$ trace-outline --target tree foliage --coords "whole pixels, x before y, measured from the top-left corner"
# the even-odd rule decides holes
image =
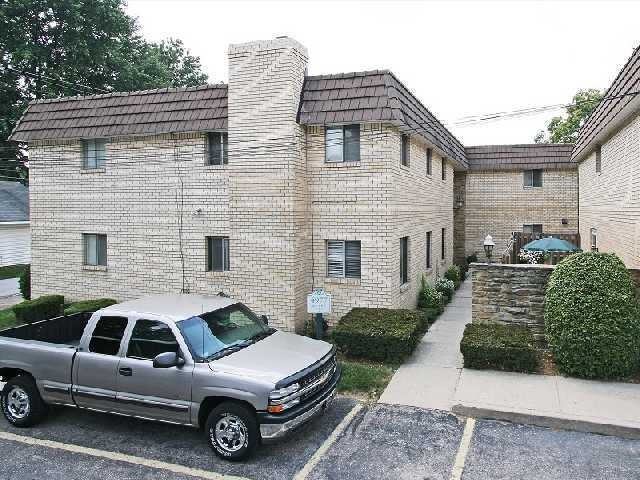
[[[541,131],[535,136],[535,143],[575,143],[580,128],[588,117],[598,104],[603,96],[602,92],[596,89],[589,89],[585,90],[579,90],[574,96],[570,105],[566,107],[566,115],[553,117],[549,122],[546,128],[547,132]]]
[[[123,0],[0,0],[0,179],[13,178],[26,178],[24,146],[5,141],[30,100],[38,99],[165,87],[192,86],[206,83],[207,77],[201,70],[199,58],[190,55],[180,40],[170,39],[157,43],[148,42],[141,37],[136,20],[125,13]]]

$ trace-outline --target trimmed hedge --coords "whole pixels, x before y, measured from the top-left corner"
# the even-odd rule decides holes
[[[363,358],[376,361],[398,363],[411,354],[419,342],[422,333],[426,331],[428,327],[424,314],[418,311],[398,309],[354,308],[344,316],[333,329],[332,336],[338,348],[346,355],[357,358]]]
[[[545,299],[545,330],[555,361],[562,373],[587,378],[617,378],[630,376],[636,369],[640,358],[640,321],[633,281],[623,262],[614,254],[585,252],[572,255],[556,266],[549,279]]]
[[[28,300],[13,306],[12,308],[16,318],[19,323],[31,323],[52,318],[63,314],[64,296],[60,295],[46,295],[33,300]]]
[[[520,372],[535,372],[538,365],[538,355],[533,334],[526,327],[509,325],[493,324],[467,324],[460,346],[460,350],[464,358],[464,368],[489,369]]]
[[[118,303],[116,300],[107,298],[102,298],[100,299],[88,300],[76,302],[71,304],[66,308],[64,310],[64,314],[69,315],[82,312],[94,312],[98,310],[109,306]]]
[[[19,288],[23,298],[26,300],[31,300],[31,284],[30,265],[26,265],[19,277]]]

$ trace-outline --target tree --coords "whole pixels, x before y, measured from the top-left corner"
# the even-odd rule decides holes
[[[207,76],[202,72],[199,58],[190,55],[180,40],[171,39],[157,43],[148,42],[141,37],[137,21],[124,12],[124,0],[0,0],[0,180],[11,178],[26,181],[28,172],[25,163],[27,159],[25,147],[6,140],[29,101],[36,99],[166,87],[191,86],[207,83]]]
[[[549,135],[547,137],[544,131],[539,131],[533,140],[537,143],[574,143],[577,139],[579,129],[603,97],[603,92],[596,89],[588,89],[586,90],[579,90],[574,96],[570,105],[566,107],[566,115],[562,117],[557,116],[552,118],[549,122],[546,129]]]

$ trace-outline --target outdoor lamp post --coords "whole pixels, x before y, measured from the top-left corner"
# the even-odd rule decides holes
[[[491,259],[493,248],[495,245],[491,235],[487,235],[483,243],[485,253],[489,264],[491,263]]]

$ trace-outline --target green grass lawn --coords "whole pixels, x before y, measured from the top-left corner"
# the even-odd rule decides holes
[[[16,321],[15,316],[11,307],[4,309],[0,309],[0,330],[12,327],[12,326],[16,325]]]
[[[338,391],[346,393],[359,394],[363,394],[367,396],[371,399],[377,399],[380,395],[390,380],[394,372],[397,367],[388,365],[371,363],[349,359],[340,359],[339,364],[342,370],[342,377],[338,386]]]
[[[9,266],[0,267],[0,280],[15,278],[19,277],[26,266],[27,265],[11,265]]]

